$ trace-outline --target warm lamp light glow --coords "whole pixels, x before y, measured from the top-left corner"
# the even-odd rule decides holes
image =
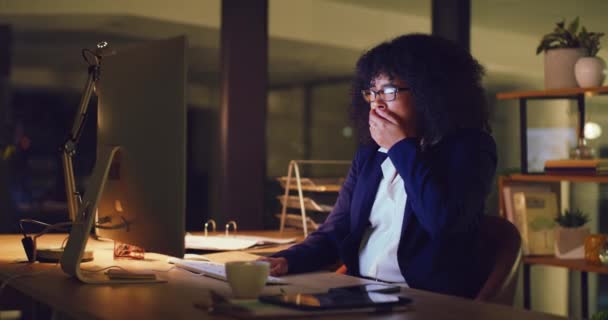
[[[597,95],[597,93],[593,91],[585,91],[584,95],[589,98],[589,97],[593,97],[593,96]]]
[[[596,123],[592,122],[587,122],[585,125],[584,130],[584,134],[585,138],[591,140],[596,139],[601,136],[602,132],[602,130],[600,126]]]

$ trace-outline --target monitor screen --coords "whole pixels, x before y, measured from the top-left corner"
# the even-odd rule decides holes
[[[126,223],[127,228],[96,230],[99,236],[142,247],[147,251],[182,257],[184,252],[186,173],[186,43],[185,36],[172,39],[148,42],[135,46],[116,50],[116,54],[104,58],[101,68],[101,78],[96,84],[96,93],[98,97],[98,148],[113,146],[120,147],[112,162],[97,208],[97,218],[102,227]]]

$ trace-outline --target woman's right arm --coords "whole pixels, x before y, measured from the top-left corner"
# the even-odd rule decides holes
[[[339,258],[338,253],[338,246],[348,234],[350,229],[350,207],[352,194],[357,180],[359,165],[360,152],[357,152],[353,161],[345,182],[341,188],[336,204],[324,223],[320,226],[318,230],[312,233],[301,243],[293,246],[286,250],[276,253],[269,258],[263,259],[271,262],[271,270],[273,275],[278,276],[288,273],[298,273],[315,271],[336,262]]]

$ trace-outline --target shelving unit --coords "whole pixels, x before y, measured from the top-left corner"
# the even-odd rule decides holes
[[[317,224],[308,217],[305,210],[312,210],[327,213],[331,211],[330,207],[317,204],[313,199],[304,196],[304,192],[323,193],[338,193],[341,187],[340,179],[328,180],[326,179],[315,182],[309,178],[302,177],[300,169],[301,165],[309,165],[314,166],[319,165],[346,166],[351,164],[351,161],[333,160],[291,160],[288,166],[287,177],[280,177],[277,179],[281,184],[285,191],[281,199],[282,207],[280,218],[280,233],[284,231],[286,220],[296,218],[286,212],[288,208],[299,209],[303,232],[305,237],[307,237],[309,227],[317,228]],[[290,196],[290,191],[297,191],[297,196]],[[295,186],[292,182],[295,177]]]
[[[581,272],[581,293],[582,319],[588,318],[588,272],[592,272],[600,274],[608,274],[608,267],[589,263],[582,259],[560,259],[553,256],[523,256],[523,262],[524,266],[523,270],[524,290],[524,307],[530,309],[531,302],[530,295],[530,269],[532,265],[538,265],[560,267],[566,268],[569,270]],[[504,186],[520,183],[538,183],[549,184],[552,190],[560,197],[560,182],[564,181],[569,182],[585,182],[608,183],[608,176],[579,176],[532,174],[511,174],[513,175],[500,176],[498,180],[500,212],[501,216],[505,217],[505,200],[502,191]]]
[[[608,175],[565,175],[543,174],[528,174],[527,135],[527,100],[540,100],[561,99],[576,100],[579,114],[578,129],[579,144],[584,141],[585,107],[585,97],[608,94],[608,86],[602,87],[558,89],[538,91],[521,91],[496,94],[498,100],[518,99],[520,111],[520,129],[521,173],[500,176],[498,180],[499,196],[499,205],[500,215],[505,217],[505,201],[502,190],[506,185],[521,184],[548,184],[560,198],[560,182],[583,182],[608,183]],[[529,309],[531,304],[530,297],[530,269],[532,265],[555,266],[581,272],[581,291],[582,319],[588,319],[588,271],[603,274],[608,274],[608,267],[588,263],[583,259],[560,259],[553,256],[524,256],[523,260],[524,266],[524,307]]]
[[[584,139],[585,109],[585,98],[600,95],[608,94],[608,86],[601,87],[579,88],[556,89],[537,91],[522,91],[502,93],[497,93],[497,100],[503,100],[518,99],[520,112],[520,149],[521,153],[520,160],[522,173],[528,173],[527,154],[527,104],[528,100],[554,100],[559,99],[576,100],[577,102],[579,116],[578,129],[578,143],[581,144]]]

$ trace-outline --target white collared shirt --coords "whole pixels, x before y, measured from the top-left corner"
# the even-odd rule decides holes
[[[359,269],[362,276],[373,278],[394,283],[406,283],[398,263],[397,255],[407,197],[402,179],[396,170],[389,157],[381,164],[383,177],[379,185],[374,203],[371,210],[369,221],[371,225],[366,234],[369,234],[368,240],[362,247],[359,253]],[[380,147],[379,152],[387,153],[386,149]]]

